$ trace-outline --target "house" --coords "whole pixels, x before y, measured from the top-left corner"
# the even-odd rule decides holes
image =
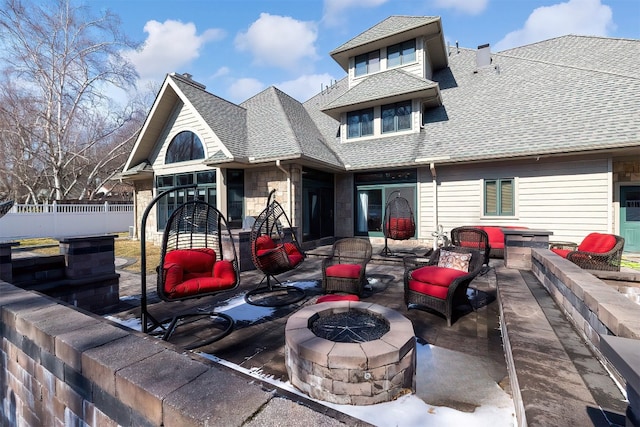
[[[175,205],[195,196],[215,204],[238,229],[246,216],[256,215],[264,208],[270,189],[276,189],[276,198],[284,207],[306,246],[344,236],[365,236],[381,240],[385,203],[393,192],[409,199],[417,223],[415,242],[430,244],[432,233],[440,224],[447,230],[460,225],[515,225],[553,231],[552,239],[579,242],[591,231],[619,233],[626,238],[626,251],[640,250],[640,40],[577,36],[564,36],[494,54],[487,44],[471,50],[445,44],[440,17],[391,16],[333,50],[330,55],[346,72],[344,79],[334,82],[302,104],[273,86],[238,105],[210,93],[187,74],[167,75],[120,177],[135,185],[138,225],[143,210],[157,192],[178,184],[197,184],[197,188],[172,192],[150,214],[147,235],[158,235]]]

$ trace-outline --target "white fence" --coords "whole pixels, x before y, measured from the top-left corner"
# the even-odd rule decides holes
[[[28,238],[51,237],[55,238],[96,235],[129,231],[129,227],[134,225],[134,211],[133,204],[110,204],[106,202],[102,204],[59,204],[55,202],[51,204],[17,204],[4,216],[0,218],[0,240],[14,240]]]

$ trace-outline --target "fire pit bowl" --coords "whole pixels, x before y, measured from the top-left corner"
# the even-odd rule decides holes
[[[369,405],[393,400],[402,395],[415,392],[415,362],[416,356],[414,332],[411,322],[398,312],[379,305],[363,302],[341,301],[324,303],[306,307],[293,314],[287,321],[285,332],[285,362],[290,381],[297,388],[313,398],[338,404]]]

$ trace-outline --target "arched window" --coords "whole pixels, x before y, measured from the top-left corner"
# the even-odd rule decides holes
[[[197,135],[190,131],[182,131],[175,136],[170,143],[166,155],[165,164],[168,164],[204,158],[204,150],[203,145]]]

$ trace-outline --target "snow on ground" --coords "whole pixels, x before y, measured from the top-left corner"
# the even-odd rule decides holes
[[[516,423],[513,400],[492,379],[483,361],[476,357],[418,342],[416,346],[417,363],[416,376],[416,394],[402,396],[395,401],[365,406],[341,405],[321,401],[317,402],[379,427],[428,427],[432,426],[501,427],[513,427]],[[217,307],[217,312],[225,312],[237,321],[256,322],[271,315],[274,309],[246,304],[243,294],[228,300]],[[199,353],[204,357],[301,396],[309,400],[309,397],[301,393],[288,382],[277,380],[265,374],[259,367],[245,368],[206,353]],[[428,401],[440,401],[448,398],[453,401],[461,401],[476,407],[473,412],[464,412],[444,406],[429,405]],[[110,320],[123,325],[133,330],[142,330],[140,318],[120,319],[110,316],[105,317]],[[296,286],[303,288],[316,286],[317,282],[295,282]]]

